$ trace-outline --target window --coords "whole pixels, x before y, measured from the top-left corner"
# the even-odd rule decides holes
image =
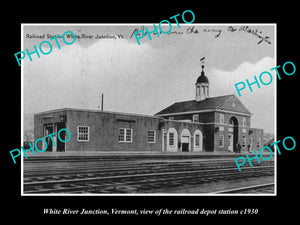
[[[169,135],[169,144],[170,146],[174,146],[174,133],[170,132]]]
[[[224,114],[219,114],[219,122],[222,124],[224,124]]]
[[[208,90],[209,90],[207,86],[206,89],[206,95],[208,98],[209,94]]]
[[[242,147],[245,148],[246,146],[246,137],[244,136],[242,136]]]
[[[199,122],[199,114],[194,114],[193,117],[193,122]]]
[[[132,142],[132,129],[126,128],[119,128],[119,139],[118,137],[119,142]]]
[[[77,129],[77,141],[89,141],[89,127],[87,126],[78,126]]]
[[[126,133],[125,138],[126,136],[126,142],[132,142],[132,129],[126,129]]]
[[[149,130],[148,133],[148,143],[155,143],[156,141],[156,131],[154,130]]]
[[[198,147],[200,146],[200,134],[196,134],[195,137],[195,146]]]
[[[200,95],[200,88],[201,87],[197,86],[196,91],[196,95]]]
[[[258,137],[257,142],[257,147],[260,147],[260,141],[261,143],[260,137]]]
[[[174,120],[174,117],[169,117],[169,120]]]
[[[242,126],[246,126],[246,117],[242,117]]]
[[[224,147],[224,135],[220,135],[219,138],[219,147]]]
[[[119,142],[124,142],[125,140],[125,129],[119,129]]]
[[[201,96],[205,96],[205,87],[203,86],[201,86]]]

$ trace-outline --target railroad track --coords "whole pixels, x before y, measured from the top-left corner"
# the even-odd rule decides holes
[[[71,156],[62,155],[44,156],[30,156],[24,159],[25,163],[26,162],[45,163],[50,161],[61,162],[67,162],[74,161],[78,162],[95,161],[99,162],[100,161],[104,162],[107,161],[111,162],[112,161],[125,161],[146,160],[150,159],[157,160],[166,160],[171,159],[175,160],[176,159],[181,160],[182,158],[189,159],[225,159],[223,158],[231,159],[236,158],[244,154],[227,154],[221,155],[223,154],[217,155],[219,154],[213,155],[187,154],[160,154],[162,153],[156,154],[136,154],[130,153],[132,154],[123,154],[125,155],[116,154],[108,155],[110,154],[102,155],[97,155]]]
[[[54,175],[65,175],[89,173],[96,173],[99,175],[104,173],[113,172],[111,173],[120,172],[124,173],[133,172],[144,172],[156,170],[164,171],[173,169],[174,170],[178,169],[183,170],[190,170],[204,168],[218,168],[237,167],[231,160],[209,161],[202,162],[196,161],[190,161],[180,160],[182,161],[162,162],[131,162],[130,164],[126,163],[109,163],[105,164],[101,163],[90,164],[80,164],[65,166],[61,166],[56,165],[56,168],[50,167],[44,167],[24,168],[24,176],[33,178],[43,176],[45,177]],[[273,164],[273,161],[268,164]]]
[[[263,164],[258,164],[254,167],[244,167],[242,172],[238,171],[235,164],[232,160],[204,161],[184,161],[152,162],[132,162],[128,163],[120,162],[113,162],[105,164],[93,163],[78,164],[63,168],[42,168],[31,168],[24,169],[24,193],[118,193],[151,193],[154,189],[163,188],[178,187],[184,185],[196,185],[204,183],[222,180],[228,180],[264,176],[272,176],[274,173],[274,166],[272,161],[267,161]]]
[[[272,166],[267,166],[265,167],[255,167],[247,168],[247,172],[243,173],[237,173],[236,169],[221,169],[180,172],[158,173],[113,176],[107,177],[101,177],[83,178],[59,180],[55,181],[41,181],[26,183],[24,183],[25,193],[72,193],[76,192],[87,193],[133,193],[131,192],[140,193],[146,193],[152,191],[156,188],[164,187],[165,188],[182,186],[183,185],[194,185],[223,180],[230,180],[253,177],[268,176],[273,175]]]
[[[244,187],[237,188],[226,190],[215,192],[212,194],[239,194],[237,193],[245,194],[249,194],[266,193],[274,193],[274,188],[275,184],[273,183],[269,183],[265,184],[261,184]]]

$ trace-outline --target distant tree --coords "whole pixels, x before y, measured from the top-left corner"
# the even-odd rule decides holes
[[[32,129],[26,129],[25,131],[24,129],[23,137],[23,141],[26,142],[33,142],[34,140],[34,134]]]
[[[265,146],[270,147],[268,148],[272,149],[273,153],[274,151],[274,145],[270,145],[274,142],[274,138],[273,138],[269,140]]]

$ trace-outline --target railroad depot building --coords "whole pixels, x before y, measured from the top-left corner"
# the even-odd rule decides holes
[[[34,139],[43,138],[48,135],[55,132],[54,139],[56,146],[52,144],[50,137],[45,138],[48,144],[47,151],[59,152],[70,151],[128,151],[163,152],[231,152],[236,151],[238,142],[241,146],[241,151],[253,151],[258,150],[263,146],[262,142],[263,138],[263,130],[250,127],[251,114],[248,110],[235,95],[230,95],[214,97],[209,97],[209,79],[205,76],[202,65],[202,71],[195,84],[195,99],[193,100],[175,103],[157,113],[153,116],[94,110],[64,108],[34,114]],[[71,134],[71,139],[67,142],[60,142],[56,135],[58,131],[63,128],[67,128]],[[44,149],[43,146],[38,146],[39,149]],[[44,142],[37,142],[41,145]]]

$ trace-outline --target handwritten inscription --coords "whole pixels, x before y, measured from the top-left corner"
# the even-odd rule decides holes
[[[223,32],[231,32],[229,33],[238,32],[244,32],[253,35],[259,39],[257,43],[258,44],[260,44],[264,42],[271,45],[271,41],[269,36],[265,36],[262,31],[256,28],[252,28],[248,26],[236,26],[238,27],[232,26],[221,28],[213,28],[209,27],[205,28],[195,28],[195,26],[191,26],[186,28],[186,30],[176,31],[172,31],[164,35],[183,35],[181,34],[195,35],[203,33],[210,33],[212,34],[214,38],[219,38]],[[131,38],[133,37],[135,32],[140,30],[144,31],[145,35],[147,35],[147,31],[145,31],[145,27],[141,26],[134,29],[130,37]],[[157,35],[157,32],[153,32],[152,35]],[[141,35],[141,33],[137,33],[137,37]],[[159,36],[161,33],[163,32],[159,32]]]
[[[267,42],[265,43],[271,44],[270,39],[269,41],[270,37],[266,36],[264,36],[262,35],[262,31],[261,31],[258,29],[251,28],[248,26],[241,26],[238,28],[231,26],[229,26],[227,30],[231,32],[236,32],[236,31],[240,32],[240,31],[248,33],[253,35],[260,39],[257,43],[257,44],[261,44],[263,42]]]

